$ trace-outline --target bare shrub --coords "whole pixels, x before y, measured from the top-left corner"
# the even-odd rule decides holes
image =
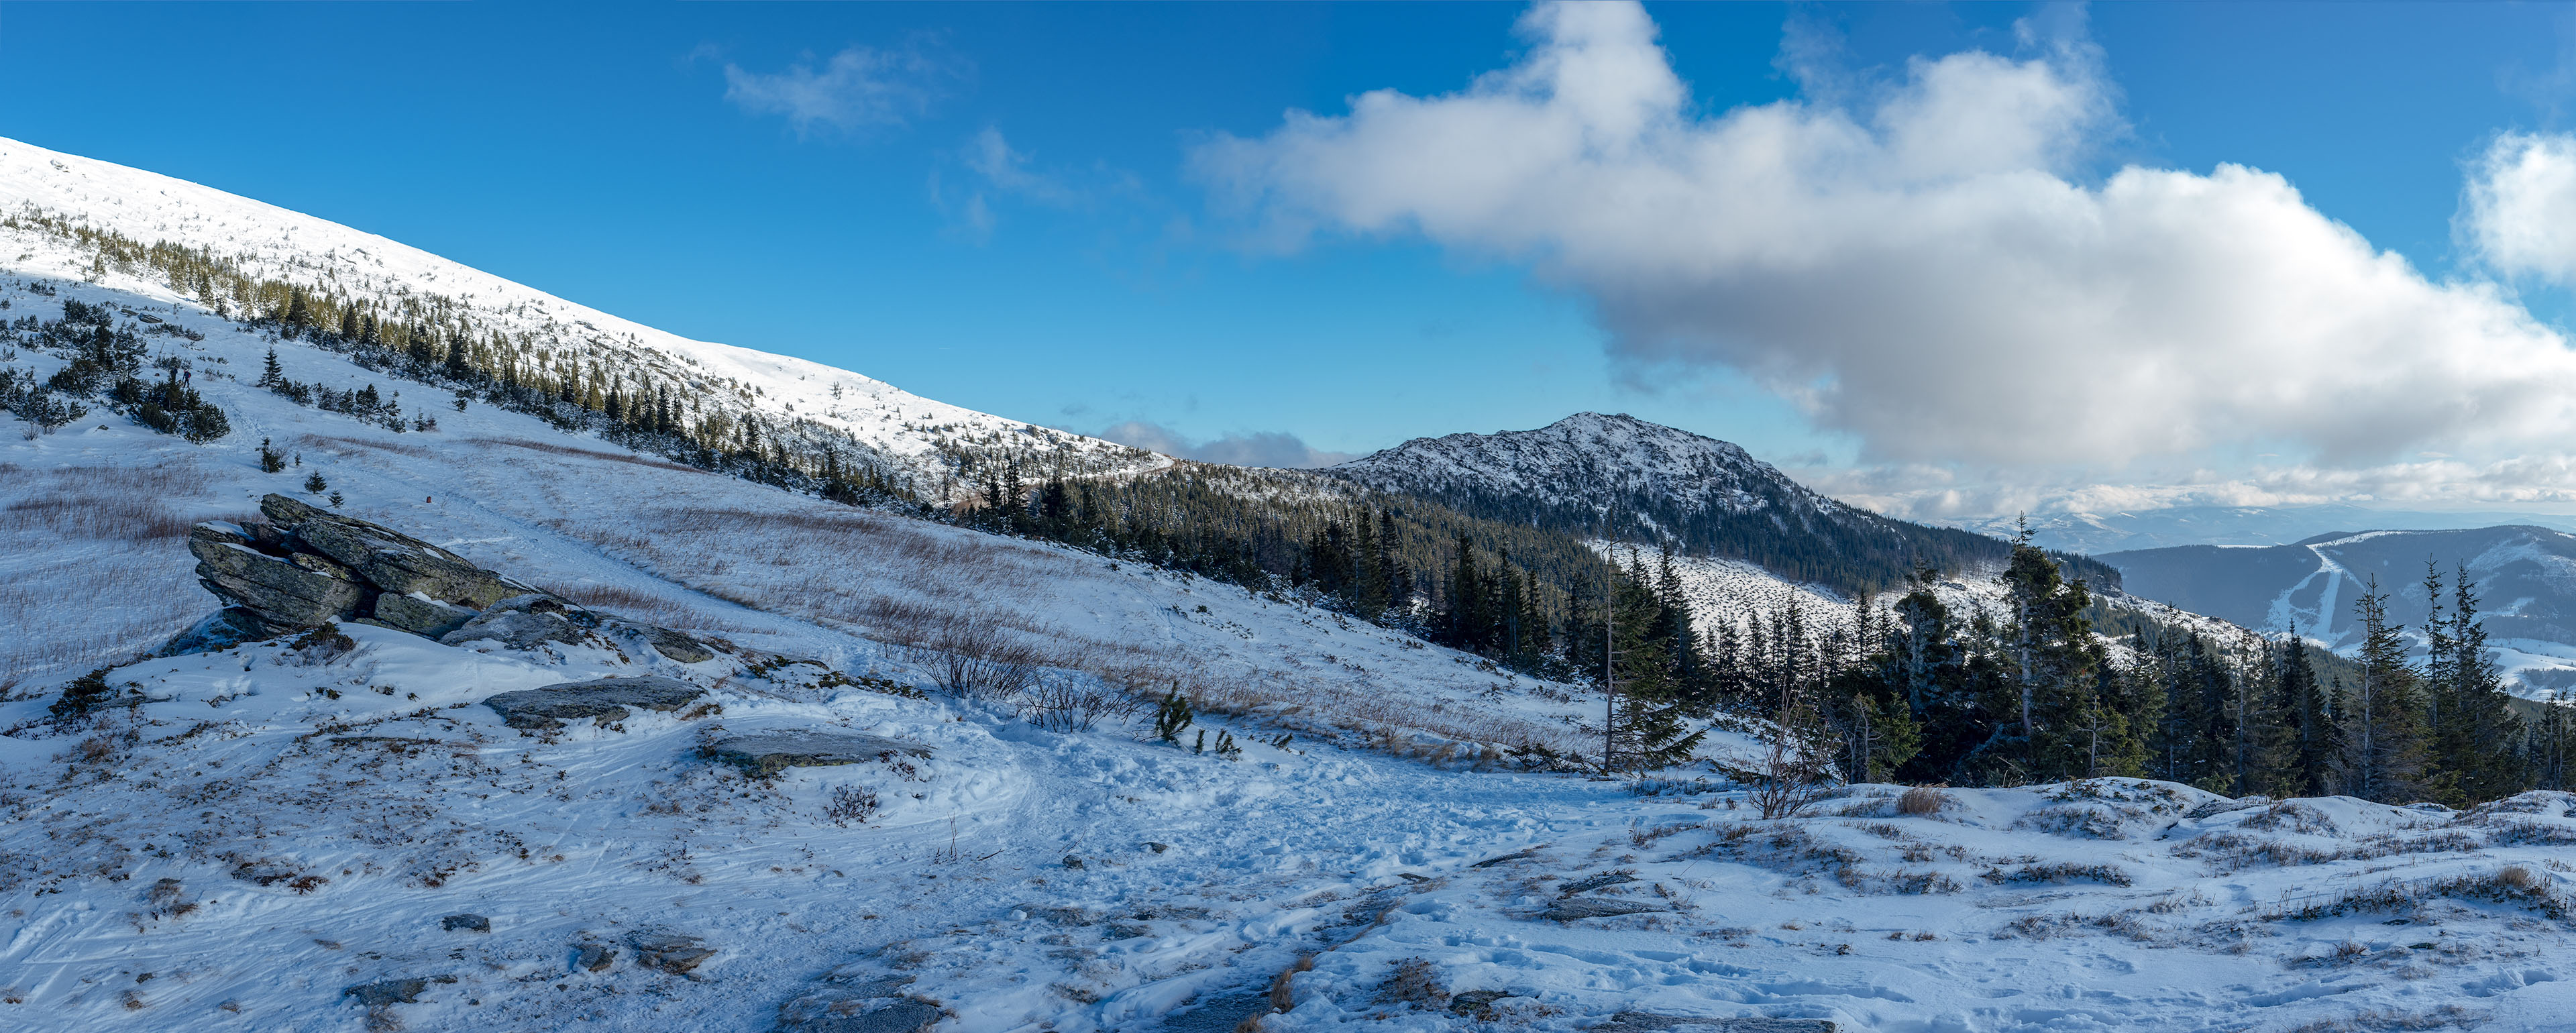
[[[1018,714],[1036,727],[1059,733],[1093,730],[1100,721],[1107,720],[1123,724],[1142,710],[1144,703],[1126,691],[1075,678],[1041,678],[1016,699]]]
[[[1686,821],[1644,828],[1632,828],[1629,833],[1629,839],[1634,847],[1648,847],[1664,838],[1687,831],[1706,827],[1706,822]]]
[[[1898,797],[1896,808],[1898,814],[1906,816],[1929,816],[1936,815],[1953,804],[1953,799],[1938,787],[1910,787]]]
[[[915,660],[930,668],[941,687],[952,694],[1010,699],[1034,686],[1046,657],[1036,648],[1019,640],[997,623],[964,614],[951,614],[943,620],[926,643],[914,648]]]
[[[2132,885],[2132,879],[2124,870],[2107,864],[2077,864],[2070,861],[2026,866],[2009,873],[1992,868],[1982,877],[1996,883],[2038,883],[2061,884],[2073,881],[2090,881],[2112,886],[2124,887]]]
[[[831,791],[829,799],[823,809],[823,816],[837,826],[845,828],[852,824],[863,824],[871,819],[878,808],[879,802],[874,791],[862,787],[836,786]]]
[[[1408,1004],[1427,1009],[1436,1010],[1446,1007],[1452,995],[1440,984],[1438,968],[1421,956],[1399,960],[1379,988],[1378,1000],[1384,1003]]]

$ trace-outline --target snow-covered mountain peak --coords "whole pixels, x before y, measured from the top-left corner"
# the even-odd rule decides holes
[[[1581,412],[1534,430],[1419,438],[1328,469],[1328,473],[1381,490],[1420,491],[1436,495],[1462,491],[1534,495],[1555,501],[1643,492],[1692,508],[1742,513],[1783,504],[1810,511],[1848,508],[1804,488],[1735,444],[1620,414]]]
[[[171,177],[0,138],[0,268],[18,276],[86,280],[164,302],[221,305],[150,268],[103,259],[90,235],[111,234],[140,245],[167,244],[204,251],[251,274],[371,302],[389,311],[429,311],[441,320],[522,341],[545,361],[598,367],[610,379],[686,386],[701,405],[744,414],[806,434],[843,438],[929,489],[960,449],[1036,458],[1080,472],[1113,473],[1162,468],[1169,459],[1120,444],[1045,428],[913,395],[874,378],[808,360],[682,337],[612,315],[364,231]]]

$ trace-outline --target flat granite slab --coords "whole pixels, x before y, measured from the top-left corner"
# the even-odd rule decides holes
[[[734,765],[755,776],[769,776],[787,767],[845,765],[892,759],[899,756],[928,758],[932,750],[917,744],[869,734],[812,730],[790,730],[739,734],[719,738],[705,749],[712,760]]]
[[[631,715],[630,707],[659,711],[673,711],[704,694],[705,689],[676,679],[658,676],[640,676],[555,684],[535,689],[503,693],[487,698],[483,703],[501,715],[509,727],[528,729],[554,728],[567,720],[591,718],[607,723],[621,721]]]

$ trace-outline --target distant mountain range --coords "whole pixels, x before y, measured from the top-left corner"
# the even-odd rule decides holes
[[[2047,548],[2092,554],[2191,545],[2287,545],[2342,528],[2405,530],[2467,529],[2515,523],[2576,532],[2576,517],[2516,512],[2440,512],[2378,509],[2342,504],[2271,507],[2199,506],[2105,513],[2055,513],[2030,515],[2027,519],[2035,542]],[[1957,522],[1957,527],[2003,537],[2016,534],[2018,516],[1999,516]]]
[[[2464,565],[2482,598],[2482,617],[2509,667],[2536,669],[2526,684],[2555,684],[2555,677],[2537,671],[2576,666],[2576,662],[2576,535],[2544,527],[2523,525],[2460,530],[2382,530],[2321,534],[2293,544],[2266,546],[2191,545],[2107,553],[2096,558],[2120,569],[2128,592],[2265,631],[2294,632],[2342,649],[2360,640],[2353,603],[2373,579],[2387,596],[2390,620],[2419,628],[2428,610],[2422,587],[2428,560],[2448,579]]]
[[[1892,519],[1828,498],[1799,484],[1737,445],[1623,415],[1580,413],[1535,430],[1420,438],[1319,472],[1373,489],[1427,498],[1476,516],[1602,538],[1617,540],[1650,543],[1669,537],[1690,554],[1751,562],[1786,578],[1848,593],[1892,587],[1920,564],[1956,573],[1993,567],[2009,557],[2010,542],[1989,535]],[[2117,572],[2079,558],[2069,559],[2099,587],[2117,587]]]

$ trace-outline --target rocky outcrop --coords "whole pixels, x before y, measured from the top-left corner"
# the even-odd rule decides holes
[[[429,599],[478,610],[531,591],[444,549],[377,524],[319,509],[277,493],[263,497],[261,511],[303,551],[318,553],[350,569],[380,591],[400,595],[417,593]]]
[[[765,777],[794,766],[833,766],[889,760],[899,756],[929,758],[931,750],[920,745],[875,735],[805,730],[748,733],[719,738],[704,748],[709,759],[734,765],[751,775]]]
[[[289,551],[274,539],[266,541],[234,523],[206,522],[191,529],[189,551],[198,559],[197,574],[205,588],[246,612],[270,636],[353,616],[368,600],[368,585],[346,566],[316,555]]]
[[[269,494],[260,503],[267,522],[246,527],[226,522],[202,522],[192,530],[189,544],[202,585],[246,615],[263,635],[274,636],[335,621],[362,620],[430,637],[448,633],[495,604],[533,591],[437,546],[363,520],[324,511],[279,494]]]
[[[716,651],[688,635],[665,628],[591,613],[476,565],[441,547],[368,521],[323,510],[277,493],[260,502],[266,521],[244,525],[218,521],[197,524],[188,541],[201,584],[230,605],[164,645],[163,655],[210,651],[341,621],[373,624],[457,645],[488,640],[508,649],[530,650],[548,642],[575,644],[591,631],[604,629],[628,636],[680,664],[713,660]]]
[[[914,981],[910,976],[836,973],[825,986],[781,1005],[777,1033],[926,1033],[944,1017],[944,1011],[935,1003],[905,994],[905,987]]]
[[[603,723],[621,722],[631,715],[631,707],[665,712],[675,710],[704,694],[704,689],[673,679],[654,675],[556,684],[536,689],[502,693],[485,699],[484,704],[501,715],[509,727],[534,730],[557,728],[565,721],[591,718]]]

